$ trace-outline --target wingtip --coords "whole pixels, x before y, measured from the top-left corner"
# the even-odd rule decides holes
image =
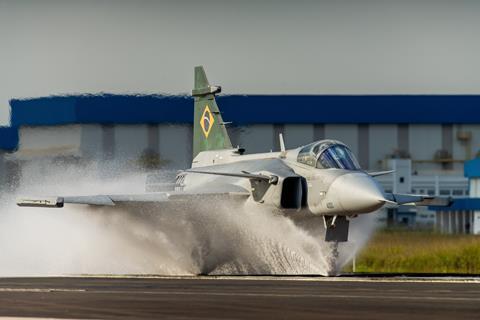
[[[44,198],[17,198],[16,201],[16,205],[22,207],[39,207],[56,208],[60,208],[64,206],[64,199],[61,197],[46,197]]]

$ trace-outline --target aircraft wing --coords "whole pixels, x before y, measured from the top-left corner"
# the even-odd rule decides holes
[[[374,177],[390,174],[396,171],[394,170],[387,170],[389,171],[384,171],[370,172],[366,172],[369,176]]]
[[[419,206],[450,206],[453,202],[450,197],[438,197],[422,195],[398,194],[390,193],[386,193],[385,196],[386,199],[399,205],[406,205],[411,204]]]
[[[185,172],[190,173],[207,174],[214,175],[226,176],[242,178],[246,178],[252,180],[260,180],[265,181],[271,184],[277,184],[278,180],[278,176],[273,175],[253,174],[249,172],[245,171],[241,171],[241,173],[228,172],[206,171],[197,170],[189,169],[190,170],[185,170]]]
[[[66,204],[78,204],[98,206],[114,206],[118,204],[152,203],[181,202],[185,202],[195,200],[204,200],[208,199],[217,200],[245,200],[250,196],[249,192],[236,191],[234,192],[195,192],[174,191],[170,192],[162,192],[146,194],[116,195],[103,195],[81,196],[52,197],[34,198],[21,198],[17,199],[17,205],[24,207],[55,207],[60,208]]]

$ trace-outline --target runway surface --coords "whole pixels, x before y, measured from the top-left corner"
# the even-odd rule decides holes
[[[86,319],[153,318],[186,319],[230,319],[251,318],[274,319],[460,319],[478,318],[480,314],[480,278],[413,278],[405,277],[389,278],[347,277],[333,278],[311,277],[183,277],[171,278],[153,277],[113,278],[91,277],[49,277],[45,278],[0,278],[0,316]]]

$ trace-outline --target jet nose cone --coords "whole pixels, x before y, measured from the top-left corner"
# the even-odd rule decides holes
[[[382,207],[386,200],[382,191],[376,182],[368,175],[358,172],[360,173],[349,173],[341,176],[335,179],[331,186],[331,191],[337,195],[338,202],[345,211],[352,213],[367,213],[372,212]]]

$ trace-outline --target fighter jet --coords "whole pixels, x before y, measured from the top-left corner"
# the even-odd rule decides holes
[[[221,87],[210,85],[202,66],[196,66],[194,72],[194,87],[192,94],[194,101],[193,146],[193,159],[191,168],[181,171],[177,174],[175,183],[171,191],[136,194],[118,194],[83,196],[66,196],[18,199],[17,204],[21,206],[36,207],[62,207],[66,204],[81,204],[95,206],[139,206],[152,203],[160,209],[163,205],[193,203],[202,199],[218,201],[234,200],[236,205],[254,205],[291,218],[309,219],[325,230],[324,240],[336,244],[348,241],[349,221],[359,215],[372,213],[387,205],[395,206],[409,204],[446,206],[450,204],[450,199],[430,196],[386,193],[373,177],[391,172],[367,172],[361,168],[356,158],[347,145],[337,140],[323,140],[310,143],[294,149],[286,150],[282,134],[279,135],[280,151],[252,154],[246,154],[242,147],[233,147],[215,97],[221,91]],[[338,254],[336,245],[333,254]]]

